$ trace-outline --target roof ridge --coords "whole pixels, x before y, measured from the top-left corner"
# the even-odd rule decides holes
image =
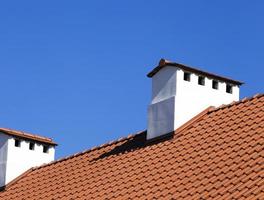
[[[66,156],[51,162],[43,164],[43,165],[31,168],[22,174],[7,185],[7,187],[18,181],[22,178],[28,175],[29,173],[39,169],[53,165],[61,162],[66,161],[75,157],[83,155],[90,152],[98,150],[111,145],[116,144],[123,141],[128,140],[136,136],[145,132],[147,131],[145,130],[141,131],[139,131],[133,134],[129,134],[128,136],[119,138],[115,140],[110,141],[100,145],[92,147],[92,148]],[[264,93],[258,93],[251,97],[246,97],[238,101],[235,101],[231,103],[226,105],[222,105],[216,108],[211,106],[207,108],[187,122],[173,132],[175,133],[179,133],[188,128],[195,122],[200,120],[207,114],[218,111],[218,110],[227,108],[236,105],[250,101],[254,99],[264,97]]]
[[[223,104],[218,107],[216,107],[208,111],[210,113],[217,111],[221,109],[229,108],[229,107],[240,104],[240,103],[244,103],[250,101],[252,101],[254,99],[259,98],[264,96],[264,93],[258,93],[253,96],[249,97],[245,97],[242,99],[237,101],[233,101],[232,103],[227,104]]]
[[[89,149],[87,149],[83,151],[72,154],[68,156],[63,157],[61,158],[48,163],[46,163],[40,166],[34,167],[33,166],[32,171],[54,164],[70,159],[77,156],[83,155],[83,154],[97,150],[98,150],[107,146],[115,144],[119,142],[121,142],[132,138],[136,136],[145,132],[146,130],[142,131],[139,131],[133,134],[129,134],[128,136],[119,138],[120,139],[113,140],[97,146],[95,146]]]
[[[61,158],[56,160],[49,163],[46,163],[40,166],[34,167],[33,167],[32,171],[60,162],[70,159],[74,157],[82,155],[86,153],[90,152],[103,148],[107,146],[112,145],[125,140],[129,139],[145,132],[146,130],[142,131],[140,131],[133,134],[129,134],[128,136],[119,138],[120,139],[113,140],[97,146],[95,146],[89,149],[67,156]],[[203,117],[205,114],[214,112],[219,110],[222,109],[236,105],[243,102],[248,101],[264,96],[264,93],[258,93],[253,96],[248,98],[243,98],[242,100],[231,102],[233,103],[228,104],[224,104],[216,108],[212,106],[204,110],[196,116],[186,123],[184,124],[176,130],[174,131],[180,132],[184,129],[188,127],[193,124],[193,122]]]
[[[89,149],[67,156],[61,158],[57,160],[53,161],[49,163],[46,163],[40,166],[34,167],[33,166],[33,170],[35,170],[60,162],[70,159],[74,157],[82,155],[86,153],[100,149],[107,146],[112,145],[119,142],[129,139],[145,132],[146,130],[142,131],[140,131],[134,134],[129,134],[128,136],[119,138],[120,139],[113,140],[97,146],[95,146]],[[212,107],[214,106],[210,106],[207,108],[187,122],[173,132],[173,133],[178,132],[180,132],[185,129],[192,125],[194,122],[202,118],[205,114],[209,113],[216,108]]]

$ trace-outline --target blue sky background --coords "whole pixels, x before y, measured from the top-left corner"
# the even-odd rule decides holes
[[[146,128],[146,116],[147,106],[150,101],[151,81],[145,76],[157,63],[161,57],[193,66],[197,66],[202,69],[246,82],[241,89],[241,98],[263,92],[264,54],[264,1],[245,1],[241,0],[225,1],[196,0],[174,1],[105,1],[10,1],[0,2],[0,71],[1,75],[0,84],[1,95],[0,106],[0,126],[13,128],[51,137],[59,144],[57,151],[57,158],[81,151],[144,129]]]

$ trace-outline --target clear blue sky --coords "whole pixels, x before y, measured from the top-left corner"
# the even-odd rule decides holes
[[[162,57],[246,82],[241,89],[241,97],[249,96],[263,92],[264,54],[264,1],[245,1],[241,0],[233,1],[187,1],[120,1],[2,1],[0,5],[0,68],[1,72],[0,87],[1,91],[0,110],[0,126],[13,128],[51,137],[59,144],[57,151],[57,158],[81,151],[144,129],[146,128],[146,116],[147,106],[150,100],[151,82],[145,75],[157,64],[158,60]]]

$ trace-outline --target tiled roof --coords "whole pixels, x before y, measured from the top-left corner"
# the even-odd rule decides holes
[[[162,59],[159,61],[159,65],[152,70],[152,71],[147,74],[147,76],[151,78],[152,77],[159,71],[166,66],[178,67],[179,68],[186,71],[195,73],[209,77],[215,79],[223,81],[237,85],[241,85],[244,83],[242,82],[225,77],[221,76],[211,73],[200,70],[197,68],[195,68],[178,63],[169,61],[164,59]]]
[[[146,142],[146,131],[92,149],[57,161],[40,167],[31,169],[14,182],[6,187],[0,194],[0,200],[42,199],[170,199],[264,199],[264,95],[259,95],[249,99],[245,99],[239,102],[207,111],[178,130],[170,137],[150,143]]]
[[[21,138],[23,138],[31,140],[40,142],[53,145],[58,145],[50,138],[49,138],[33,134],[28,133],[21,131],[11,129],[7,128],[0,128],[0,133],[2,133],[13,136]]]

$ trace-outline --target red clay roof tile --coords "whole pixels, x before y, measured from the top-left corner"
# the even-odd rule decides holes
[[[261,199],[264,195],[263,175],[264,171],[263,165],[264,161],[264,94],[219,108],[212,108],[208,109],[176,131],[171,138],[154,141],[150,143],[146,141],[146,131],[89,150],[28,171],[12,184],[6,187],[0,194],[0,199],[6,200],[33,199],[173,199]]]

